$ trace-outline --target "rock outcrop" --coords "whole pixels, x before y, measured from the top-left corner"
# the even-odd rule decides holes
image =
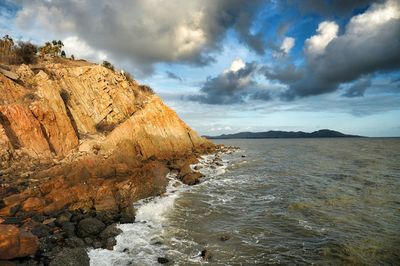
[[[39,249],[37,259],[46,264],[51,256],[62,257],[57,249],[52,250],[54,245],[65,245],[72,249],[86,246],[112,248],[115,239],[98,236],[105,227],[116,222],[134,222],[134,212],[132,202],[146,197],[163,194],[168,181],[167,172],[176,172],[182,181],[192,185],[198,183],[201,175],[194,173],[188,165],[197,161],[196,156],[213,150],[215,146],[192,130],[146,86],[141,85],[124,74],[93,64],[59,59],[57,64],[42,62],[34,66],[15,66],[5,75],[0,73],[0,244],[0,259],[10,259],[33,254]],[[35,244],[39,236],[40,247]],[[2,222],[19,226],[2,225]],[[31,231],[36,237],[25,231]]]
[[[24,231],[13,225],[0,225],[0,260],[5,260],[14,258],[18,257],[22,257],[34,254],[38,250],[39,244],[38,238],[32,234],[28,232]]]

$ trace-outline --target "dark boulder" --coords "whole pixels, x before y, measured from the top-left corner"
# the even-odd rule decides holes
[[[95,218],[89,217],[91,218],[86,218],[80,221],[77,228],[77,232],[78,236],[82,237],[93,236],[97,235],[106,228],[105,224],[101,221]]]
[[[169,262],[169,260],[167,258],[163,257],[158,257],[157,259],[158,263],[163,264],[165,264]]]
[[[40,238],[45,237],[51,235],[52,231],[50,227],[46,225],[42,224],[37,224],[31,231],[33,234]]]
[[[61,227],[64,223],[69,222],[72,216],[73,215],[69,212],[67,211],[62,213],[56,218],[55,223],[56,225]]]
[[[206,249],[205,249],[201,251],[201,256],[203,259],[204,260],[210,260],[212,257],[212,253]]]
[[[121,211],[120,223],[122,224],[127,223],[133,223],[135,220],[135,211],[133,207],[129,207],[124,209]]]
[[[74,248],[79,247],[83,247],[85,246],[85,242],[80,238],[76,237],[72,237],[67,239],[66,238],[65,242],[68,247]]]
[[[90,264],[89,262],[90,260],[84,248],[65,248],[55,256],[55,258],[50,262],[50,266],[89,266]]]
[[[230,239],[230,236],[228,235],[224,235],[220,237],[221,242],[222,241],[226,241]]]
[[[110,238],[114,237],[122,233],[122,230],[118,228],[117,228],[115,224],[114,224],[106,227],[99,235],[102,240],[106,240]]]
[[[197,172],[192,172],[187,174],[182,178],[182,182],[188,185],[194,185],[200,183],[200,178],[204,176],[201,173]]]
[[[62,226],[62,229],[64,233],[64,236],[68,238],[75,237],[75,227],[73,223],[69,222],[65,222]]]

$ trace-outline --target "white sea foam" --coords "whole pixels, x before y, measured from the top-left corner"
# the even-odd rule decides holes
[[[165,214],[173,208],[175,199],[179,196],[180,192],[186,190],[186,186],[172,176],[168,176],[170,180],[166,193],[162,196],[141,200],[135,204],[137,210],[135,223],[127,224],[122,224],[118,226],[123,232],[116,237],[117,243],[112,251],[101,249],[93,249],[89,251],[90,264],[98,266],[119,265],[153,265],[157,262],[157,258],[164,256],[165,247],[162,245],[164,229],[169,225]]]
[[[134,205],[137,210],[135,223],[117,225],[123,232],[116,237],[117,244],[115,245],[113,250],[99,249],[90,249],[88,252],[91,266],[108,266],[113,265],[117,266],[132,265],[139,265],[141,266],[157,264],[157,257],[165,257],[165,254],[171,255],[181,253],[177,250],[171,250],[163,244],[164,240],[163,236],[168,227],[168,219],[166,214],[173,209],[175,200],[180,196],[181,192],[189,190],[191,188],[183,184],[172,175],[167,176],[170,180],[166,192],[163,196],[145,199],[140,201]],[[228,162],[222,159],[221,165],[217,166],[213,163],[216,155],[205,155],[201,157],[200,161],[197,165],[202,169],[198,170],[204,175],[204,183],[209,178],[225,173]],[[198,256],[186,258],[194,263],[199,261]],[[196,165],[191,165],[193,170]],[[182,240],[173,239],[176,241],[186,241]],[[221,199],[223,201],[232,199]]]

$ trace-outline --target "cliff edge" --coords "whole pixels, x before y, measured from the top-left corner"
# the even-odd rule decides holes
[[[148,87],[140,84],[124,73],[86,62],[57,58],[57,60],[43,60],[34,65],[0,66],[0,233],[6,246],[0,246],[0,259],[9,259],[34,254],[40,257],[39,261],[49,257],[52,249],[42,249],[49,236],[59,236],[58,241],[67,245],[67,240],[80,234],[78,226],[82,220],[91,218],[96,219],[105,225],[117,222],[134,222],[133,201],[146,197],[162,194],[168,181],[165,174],[175,172],[182,181],[188,184],[197,184],[200,175],[191,171],[189,164],[195,162],[199,154],[210,152],[215,148],[213,144],[192,130]],[[24,247],[9,240],[25,237]],[[63,222],[54,222],[66,213],[70,217]],[[47,234],[39,234],[37,228],[46,227]],[[68,225],[73,230],[68,237]]]

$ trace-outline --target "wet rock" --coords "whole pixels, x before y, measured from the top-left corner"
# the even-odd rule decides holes
[[[50,266],[89,266],[89,258],[84,248],[65,248],[55,256],[55,258],[50,262]]]
[[[106,240],[110,238],[114,237],[120,234],[122,231],[121,229],[117,228],[115,224],[109,226],[107,226],[99,235],[101,239]]]
[[[31,232],[35,235],[40,238],[50,235],[52,231],[51,230],[49,226],[42,224],[38,224],[33,228]]]
[[[169,262],[169,260],[167,258],[163,257],[158,257],[157,259],[158,263],[163,264],[165,264]]]
[[[68,247],[74,248],[79,247],[83,247],[85,246],[85,242],[80,238],[76,237],[72,237],[67,239],[66,240],[65,242]]]
[[[38,213],[32,216],[32,220],[38,222],[43,222],[45,219],[45,217],[41,214]]]
[[[121,211],[120,223],[122,224],[127,223],[133,223],[135,220],[135,209],[134,211],[133,207],[129,207]]]
[[[92,245],[94,241],[93,239],[89,237],[85,237],[84,240],[84,242],[88,245]]]
[[[65,237],[72,238],[70,237],[75,237],[75,228],[74,224],[73,224],[69,222],[65,222],[62,226],[62,229],[64,233]]]
[[[0,224],[0,260],[6,260],[15,258],[20,257],[24,257],[30,255],[35,254],[39,246],[39,242],[37,237],[30,233],[19,229],[19,228],[13,225],[6,225]]]
[[[22,225],[23,221],[24,220],[20,217],[5,217],[3,223],[4,224],[11,224]]]
[[[67,211],[62,213],[56,218],[55,223],[58,226],[62,226],[64,223],[69,222],[72,216],[73,215],[69,212]]]
[[[182,179],[182,182],[188,185],[194,185],[200,183],[200,178],[204,175],[198,172],[187,173]]]
[[[100,241],[94,241],[93,244],[93,248],[97,249],[98,248],[102,248],[103,245],[102,244]]]
[[[99,212],[96,214],[96,218],[102,221],[104,224],[109,225],[110,225],[118,221],[119,219],[120,218],[118,213],[114,212]]]
[[[212,253],[206,249],[205,249],[201,251],[201,256],[203,259],[204,260],[210,260],[212,257]]]
[[[242,158],[245,158],[247,156],[245,155],[241,155]]]
[[[99,220],[95,218],[89,217],[91,218],[86,218],[80,221],[77,228],[77,232],[78,236],[82,237],[93,236],[98,234],[106,228],[105,224]]]
[[[113,237],[111,237],[107,239],[105,243],[104,248],[109,250],[113,250],[113,248],[116,244],[116,239]]]
[[[203,166],[201,165],[195,165],[194,168],[194,170],[199,170],[203,168]]]
[[[222,241],[226,241],[230,239],[231,237],[228,235],[224,235],[220,237],[221,242]]]

